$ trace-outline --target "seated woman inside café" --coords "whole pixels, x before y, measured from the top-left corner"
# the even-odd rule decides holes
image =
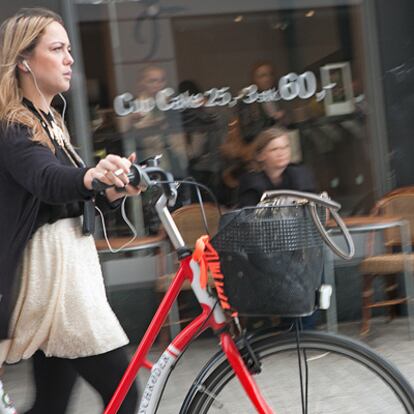
[[[240,177],[240,183],[238,191],[238,203],[239,207],[253,206],[259,202],[264,192],[272,190],[286,189],[311,192],[316,192],[316,184],[312,172],[304,165],[291,163],[291,150],[289,138],[287,130],[281,127],[271,127],[262,131],[255,139],[255,144],[254,157],[251,170]]]
[[[272,190],[287,189],[301,191],[312,192],[316,192],[316,184],[312,172],[304,165],[291,163],[291,150],[288,132],[285,128],[279,127],[271,127],[262,131],[255,139],[255,148],[253,164],[253,170],[241,176],[239,189],[238,193],[239,197],[238,202],[239,207],[253,206],[258,204],[264,192]],[[302,318],[302,325],[303,329],[313,329],[318,317],[316,313],[310,316]],[[270,318],[265,321],[262,318],[257,321],[254,317],[250,322],[256,327],[264,323],[275,323],[274,318]],[[283,318],[280,322],[282,326],[292,324],[292,318]]]

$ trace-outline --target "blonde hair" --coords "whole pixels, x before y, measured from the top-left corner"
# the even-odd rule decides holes
[[[146,78],[151,72],[156,71],[160,72],[161,73],[166,77],[166,73],[165,69],[159,66],[152,64],[148,64],[141,69],[138,74],[137,81],[137,93],[140,94],[144,93],[146,88],[145,81],[146,83]]]
[[[5,122],[7,126],[14,123],[22,124],[30,128],[32,132],[32,139],[46,145],[54,151],[54,148],[47,135],[36,116],[22,104],[23,96],[19,79],[18,64],[30,56],[37,45],[47,26],[53,22],[57,22],[63,25],[62,18],[57,14],[47,9],[41,8],[23,8],[18,13],[4,21],[0,28],[0,121]],[[62,119],[54,110],[54,114],[63,130],[65,130]]]
[[[269,143],[275,139],[288,134],[288,130],[282,127],[270,127],[260,132],[255,139],[254,142],[255,156],[259,155],[265,148]]]

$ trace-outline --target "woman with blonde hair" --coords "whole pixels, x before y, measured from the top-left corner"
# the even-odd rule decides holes
[[[291,150],[288,132],[284,127],[272,127],[262,131],[256,138],[254,142],[254,170],[247,173],[240,178],[240,184],[238,192],[238,203],[239,207],[243,207],[254,206],[258,204],[264,192],[268,191],[285,189],[309,192],[316,192],[316,184],[312,172],[304,165],[291,163]],[[313,329],[317,318],[317,313],[310,316],[302,318],[303,329]],[[292,318],[282,318],[281,324],[290,326],[292,322]]]
[[[53,97],[69,89],[73,62],[69,40],[60,16],[46,9],[35,8],[22,10],[4,22],[0,31],[0,295],[0,367],[4,362],[13,363],[33,356],[36,393],[34,405],[29,413],[64,413],[78,373],[100,393],[104,404],[108,403],[128,364],[124,347],[129,341],[107,301],[102,275],[88,219],[94,203],[114,209],[121,197],[139,193],[138,189],[128,184],[127,172],[135,157],[134,153],[128,159],[115,155],[109,155],[92,168],[86,167],[71,145],[63,119],[51,106]],[[137,400],[137,390],[132,388],[121,409],[120,413],[134,413]],[[97,196],[92,190],[92,183],[95,178],[109,185],[123,188],[123,193],[110,188]]]
[[[281,127],[272,127],[262,131],[256,138],[254,142],[254,161],[256,165],[255,171],[248,172],[241,177],[238,193],[238,205],[241,207],[256,205],[260,200],[263,193],[267,191],[281,189],[289,189],[293,190],[315,192],[316,187],[313,175],[304,165],[295,164],[291,163],[291,151],[289,138],[287,130]]]

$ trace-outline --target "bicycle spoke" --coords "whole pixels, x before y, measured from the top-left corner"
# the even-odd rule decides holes
[[[222,412],[232,413],[230,412],[232,411],[227,410],[225,406],[224,402],[220,401],[217,397],[217,395],[213,393],[208,391],[206,387],[202,385],[199,385],[198,388],[199,391],[206,395],[211,399],[212,399],[212,407],[219,410],[226,410]]]

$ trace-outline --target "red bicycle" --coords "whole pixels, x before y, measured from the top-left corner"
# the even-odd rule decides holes
[[[238,314],[280,314],[290,316],[301,316],[309,314],[326,302],[325,293],[317,287],[321,286],[322,239],[341,256],[348,255],[338,250],[324,230],[321,220],[327,210],[337,220],[347,238],[351,254],[352,241],[337,212],[340,206],[328,198],[306,193],[288,192],[277,192],[267,196],[262,206],[244,209],[223,216],[220,232],[211,240],[206,236],[199,239],[194,251],[186,247],[168,209],[176,200],[177,186],[172,176],[159,168],[155,159],[142,166],[134,165],[131,174],[135,183],[146,187],[156,185],[163,189],[163,193],[156,203],[156,211],[178,255],[180,267],[153,318],[104,414],[116,414],[141,368],[151,370],[137,413],[144,414],[156,412],[170,373],[190,342],[209,327],[218,336],[220,349],[203,368],[184,397],[180,413],[303,413],[394,413],[414,413],[414,392],[409,383],[395,367],[364,345],[348,338],[315,331],[300,330],[300,319],[290,320],[286,329],[271,328],[254,332],[247,332],[240,327]],[[183,284],[188,279],[203,311],[175,337],[155,363],[148,361],[148,355]],[[213,293],[208,287],[207,276],[209,270],[213,276],[216,289]],[[319,274],[309,275],[310,269]]]

